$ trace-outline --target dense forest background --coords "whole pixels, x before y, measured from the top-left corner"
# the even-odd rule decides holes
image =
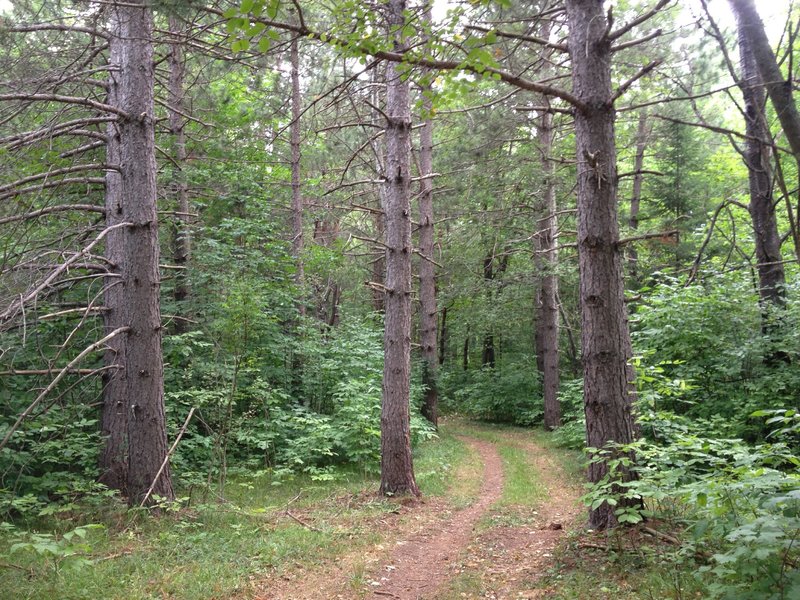
[[[794,106],[797,16],[789,7],[763,7],[766,31],[751,0],[686,2],[486,1],[441,3],[365,2],[14,0],[0,24],[0,510],[9,541],[32,543],[25,532],[43,517],[126,500],[162,512],[177,503],[225,498],[230,482],[334,481],[345,469],[379,477],[382,495],[418,494],[410,448],[435,437],[441,414],[552,431],[559,445],[589,451],[587,506],[595,529],[662,519],[692,544],[685,556],[701,562],[709,596],[789,599],[800,587],[797,568],[800,497],[798,292],[800,119]]]

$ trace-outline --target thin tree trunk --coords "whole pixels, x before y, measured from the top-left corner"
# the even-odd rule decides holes
[[[119,106],[131,117],[119,120],[119,150],[122,191],[122,219],[133,224],[124,230],[124,254],[121,266],[123,294],[121,314],[123,323],[130,327],[125,355],[128,450],[128,486],[129,501],[132,506],[138,505],[149,489],[167,456],[167,440],[164,405],[160,302],[158,223],[156,207],[157,190],[156,183],[153,45],[153,16],[147,0],[128,0],[112,8],[119,16],[119,31],[116,36],[122,46],[118,77]],[[168,465],[154,483],[153,496],[170,500],[174,498],[170,470]]]
[[[386,260],[384,248],[381,247],[377,256],[373,259],[371,281],[379,285],[372,287],[372,296],[373,308],[377,313],[382,314],[385,312],[385,293],[381,290],[381,286],[385,284]],[[385,236],[385,220],[384,215],[381,211],[372,213],[375,235],[375,239],[379,240],[383,240]]]
[[[576,144],[578,164],[578,238],[585,409],[588,447],[602,449],[613,443],[627,444],[634,440],[635,425],[632,406],[633,394],[629,386],[627,365],[630,345],[623,291],[622,262],[618,245],[616,153],[614,131],[615,115],[610,74],[611,43],[606,34],[608,24],[602,3],[595,0],[566,0],[572,67],[573,93],[585,106],[575,112]],[[600,529],[616,525],[615,507],[604,503],[589,513],[590,526]],[[590,483],[598,483],[608,473],[608,462],[604,460],[590,464],[588,475]],[[618,475],[624,481],[635,479],[635,472],[622,468]]]
[[[467,327],[463,345],[462,350],[462,367],[464,371],[468,371],[469,367],[470,343],[470,327],[468,324]]]
[[[385,180],[383,197],[386,220],[386,282],[383,393],[381,415],[381,475],[380,494],[385,495],[419,494],[413,471],[410,432],[410,363],[412,278],[411,261],[412,254],[410,208],[410,143],[411,123],[408,84],[401,75],[395,62],[387,65],[386,79],[387,93],[386,112],[387,118],[385,134],[386,143]],[[401,51],[405,46],[402,30],[405,20],[406,4],[404,0],[388,0],[387,29],[394,43],[394,51]]]
[[[304,266],[302,256],[304,247],[303,226],[303,211],[304,211],[300,178],[301,154],[300,120],[302,99],[300,93],[299,56],[298,40],[296,36],[291,43],[290,58],[291,64],[292,106],[291,141],[291,177],[292,199],[292,253],[297,268],[295,280],[302,294],[304,283]],[[301,316],[305,316],[306,312],[305,300],[301,298],[298,304],[298,309]]]
[[[559,345],[558,280],[557,271],[558,259],[556,247],[557,234],[555,165],[551,159],[552,148],[554,140],[553,113],[545,112],[540,118],[537,124],[537,137],[539,141],[542,158],[543,187],[544,193],[540,207],[541,218],[537,222],[535,240],[537,272],[540,273],[540,283],[537,295],[537,314],[535,332],[538,370],[542,373],[544,409],[544,426],[550,429],[560,426],[561,412],[558,399],[559,381]]]
[[[634,162],[634,174],[632,192],[630,204],[629,225],[634,232],[639,229],[639,216],[643,178],[642,172],[648,135],[647,122],[647,112],[643,109],[639,115],[636,137],[636,152]],[[628,246],[628,269],[631,280],[637,287],[639,282],[638,263],[638,254],[634,243]]]
[[[318,320],[330,327],[338,325],[338,305],[340,298],[340,287],[333,277],[329,276],[326,282],[324,292],[321,286],[317,286],[316,312]],[[316,219],[314,224],[313,237],[314,241],[321,246],[329,248],[339,235],[339,223],[336,219],[329,221],[325,218]]]
[[[128,335],[119,335],[108,341],[104,359],[105,366],[112,367],[103,375],[103,409],[101,421],[101,433],[104,439],[104,445],[100,459],[100,474],[99,481],[111,489],[120,491],[124,497],[127,493],[127,413],[126,390],[125,351]],[[123,315],[124,290],[119,277],[119,266],[124,262],[124,233],[121,228],[109,232],[106,237],[105,257],[113,268],[113,276],[105,279],[105,301],[104,323],[106,335],[125,325]],[[109,169],[106,173],[105,206],[106,226],[111,227],[123,222],[123,189],[120,171]],[[106,156],[109,165],[120,165],[120,136],[118,124],[112,120],[107,128]],[[119,106],[119,75],[112,69],[109,76],[107,103],[111,106]],[[110,48],[109,65],[121,64],[122,48],[120,37],[114,36],[109,39]],[[112,10],[110,28],[114,32],[120,32],[119,16]]]
[[[438,355],[439,366],[444,365],[446,359],[447,341],[449,332],[447,326],[447,322],[448,306],[443,306],[441,313],[440,325],[439,344],[439,357]]]
[[[181,43],[178,39],[182,29],[177,17],[172,14],[169,18],[169,33],[176,39],[170,44],[169,65],[169,125],[174,143],[174,162],[173,177],[177,208],[177,213],[174,224],[174,260],[176,267],[174,297],[179,303],[178,308],[179,314],[182,310],[181,302],[189,297],[189,286],[185,268],[189,261],[191,239],[189,217],[190,212],[188,186],[184,169],[187,159],[185,125],[184,117],[185,93],[184,84],[186,67]],[[177,318],[175,326],[179,332],[186,330],[187,321]]]
[[[381,315],[385,313],[385,294],[381,288],[385,284],[386,272],[386,263],[385,250],[382,246],[378,246],[377,254],[372,262],[371,282],[378,284],[371,288],[373,307],[376,312]],[[381,102],[381,91],[385,83],[385,72],[379,65],[372,69],[371,80],[371,90],[370,95],[372,104],[375,108],[371,112],[372,124],[376,129],[382,125],[382,115],[378,108]],[[383,195],[385,189],[382,185],[378,191],[378,210],[371,213],[374,230],[374,238],[382,243],[385,238],[385,215],[382,208],[384,202]],[[381,150],[381,145],[384,140],[382,138],[372,143],[376,174],[384,173],[381,156],[385,154],[385,149]]]
[[[739,22],[739,49],[742,78],[740,85],[744,100],[746,117],[746,132],[747,136],[745,160],[748,169],[750,200],[748,207],[753,225],[759,282],[759,296],[762,304],[783,305],[785,301],[785,277],[780,248],[781,242],[778,230],[772,191],[773,185],[770,163],[769,133],[764,112],[765,94],[751,47],[750,39],[740,17]],[[768,318],[765,313],[764,324],[766,331]]]
[[[433,85],[429,84],[422,88],[423,98],[422,109],[425,114],[420,134],[420,188],[419,210],[420,214],[419,241],[421,256],[419,261],[420,299],[420,328],[421,350],[423,361],[423,384],[426,388],[422,411],[423,416],[435,426],[438,424],[437,357],[437,311],[435,269],[433,262],[434,250],[434,238],[433,180],[430,176],[433,172],[433,144],[432,101],[431,96]],[[431,4],[427,3],[423,12],[423,23],[428,24],[432,23]]]
[[[753,0],[729,0],[737,19],[740,43],[745,39],[776,112],[789,145],[796,159],[800,160],[800,116],[793,98],[791,82],[783,77],[765,32],[763,23],[758,14]]]
[[[485,258],[483,267],[484,277],[484,282],[487,287],[486,293],[489,303],[494,303],[498,297],[495,288],[495,281],[504,274],[508,267],[510,255],[506,247],[499,259],[495,253],[496,247],[493,246]],[[482,360],[482,366],[492,368],[494,368],[496,363],[496,354],[495,335],[490,324],[490,330],[484,337],[483,343]]]

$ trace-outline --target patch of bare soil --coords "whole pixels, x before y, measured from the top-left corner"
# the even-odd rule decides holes
[[[479,440],[464,438],[466,442],[479,451],[484,465],[483,481],[478,499],[469,507],[457,513],[439,529],[426,530],[407,540],[398,541],[397,546],[390,559],[370,581],[374,595],[401,600],[415,600],[434,597],[437,589],[460,568],[460,553],[474,536],[473,530],[477,522],[502,495],[503,483],[503,474],[501,458],[493,444]]]
[[[472,584],[468,592],[453,591],[438,598],[539,599],[550,597],[553,590],[539,584],[544,576],[555,564],[554,554],[562,538],[570,531],[583,525],[583,511],[579,502],[580,488],[567,477],[548,451],[529,440],[518,442],[527,449],[538,472],[541,485],[547,489],[544,498],[536,510],[531,512],[529,522],[523,526],[497,525],[486,530],[469,545],[464,553],[461,574],[480,581],[480,586]]]

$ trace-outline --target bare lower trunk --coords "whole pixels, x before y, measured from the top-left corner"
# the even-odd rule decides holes
[[[447,306],[443,306],[441,313],[440,325],[439,344],[439,357],[438,355],[439,366],[444,365],[446,358],[447,343],[449,331],[447,327],[447,318],[448,310]]]
[[[420,188],[419,210],[420,214],[419,241],[421,256],[419,264],[420,296],[420,327],[421,351],[423,362],[423,383],[426,388],[422,413],[435,427],[438,423],[437,358],[437,311],[435,269],[433,262],[434,250],[434,238],[433,180],[430,176],[433,172],[433,135],[431,85],[427,85],[423,90],[423,110],[425,114],[422,128],[420,132]],[[423,21],[429,24],[432,20],[430,3],[424,9]]]
[[[126,373],[124,369],[127,335],[118,335],[108,342],[104,362],[109,369],[104,375],[103,400],[103,410],[101,422],[101,433],[104,439],[104,445],[100,459],[100,482],[127,495],[127,430]],[[112,266],[114,276],[105,279],[105,305],[108,309],[104,314],[104,323],[106,335],[124,325],[122,310],[124,292],[119,276],[119,268],[124,261],[124,231],[117,229],[106,235],[105,257]],[[106,211],[106,226],[110,227],[124,222],[122,200],[123,190],[121,176],[117,170],[110,169],[106,173],[105,207]],[[106,145],[107,161],[109,165],[120,165],[120,137],[117,122],[110,122],[106,131],[108,139]],[[116,72],[110,71],[107,103],[113,107],[119,105],[119,77]],[[119,37],[111,37],[109,63],[115,65],[121,62],[121,43]],[[114,32],[119,32],[119,23],[113,22],[109,26]],[[116,14],[112,11],[111,18],[116,19]]]
[[[554,139],[553,114],[547,111],[540,118],[537,128],[537,138],[540,143],[540,151],[542,155],[543,187],[544,193],[540,207],[540,217],[536,225],[537,230],[535,238],[537,270],[540,274],[540,284],[537,295],[537,314],[535,335],[537,355],[537,365],[542,376],[544,407],[544,426],[550,429],[560,426],[561,414],[558,398],[559,382],[559,331],[557,257],[556,242],[557,234],[555,166],[550,157]]]
[[[411,258],[412,252],[410,210],[410,139],[411,125],[408,83],[402,79],[395,64],[387,64],[386,141],[385,180],[383,197],[386,220],[386,282],[383,390],[381,417],[381,476],[380,493],[384,495],[412,494],[419,495],[413,469],[410,434],[410,388],[411,297],[412,287]],[[387,24],[397,50],[403,49],[402,30],[406,5],[405,0],[390,0],[388,4]]]
[[[465,336],[462,348],[462,367],[465,372],[469,369],[470,360],[469,362],[470,352],[470,327],[468,323],[466,330]]]
[[[783,305],[785,301],[784,292],[785,277],[780,248],[780,240],[772,192],[773,184],[770,166],[770,136],[764,112],[765,94],[751,47],[750,40],[739,19],[739,49],[742,72],[741,88],[745,104],[747,141],[745,159],[748,170],[750,198],[749,209],[753,225],[756,254],[758,260],[759,294],[762,304]],[[766,331],[769,317],[765,314],[764,325]]]
[[[635,426],[627,371],[630,343],[623,292],[622,262],[618,245],[616,152],[614,133],[615,114],[610,75],[611,43],[606,34],[607,22],[602,3],[595,0],[566,0],[572,63],[573,93],[585,107],[576,111],[575,119],[578,166],[578,237],[584,380],[584,398],[588,447],[603,449],[611,443],[627,444],[633,441]],[[615,507],[605,503],[589,512],[590,525],[600,529],[616,525]],[[591,463],[588,474],[590,483],[597,483],[608,473],[608,461]],[[619,474],[622,481],[634,479],[636,474],[624,468]]]
[[[291,176],[292,198],[292,254],[295,260],[297,270],[295,280],[298,286],[302,290],[304,283],[304,266],[302,256],[304,247],[303,226],[303,203],[300,180],[301,145],[300,128],[301,106],[298,39],[294,38],[291,44],[291,57],[292,106],[291,141]],[[304,316],[306,312],[305,303],[302,299],[298,304],[299,313]]]
[[[133,225],[124,230],[124,255],[121,267],[123,294],[121,313],[123,323],[130,327],[125,355],[128,451],[128,492],[131,505],[138,505],[153,483],[152,495],[170,500],[174,498],[169,465],[155,478],[166,459],[167,443],[164,406],[160,308],[159,257],[154,120],[153,18],[149,5],[143,0],[129,0],[114,7],[119,17],[122,50],[118,81],[119,105],[130,117],[119,120],[122,197],[122,219]]]
[[[372,263],[372,270],[371,281],[379,285],[372,287],[372,301],[374,310],[378,313],[385,313],[385,295],[380,286],[384,285],[385,281],[386,263],[385,251],[381,246],[379,255],[375,257]],[[375,234],[375,239],[382,241],[385,236],[385,220],[383,212],[376,212],[372,214]]]
[[[184,170],[187,158],[185,126],[184,116],[185,108],[184,96],[185,64],[182,45],[178,38],[182,30],[180,23],[174,15],[169,17],[169,29],[175,40],[170,46],[169,65],[169,124],[174,144],[173,184],[175,192],[177,214],[174,221],[174,254],[173,258],[176,267],[174,297],[178,303],[178,312],[182,312],[181,302],[189,297],[189,287],[186,270],[190,254],[191,237],[189,218],[190,211],[188,185]],[[187,321],[179,318],[175,321],[178,332],[186,330]]]

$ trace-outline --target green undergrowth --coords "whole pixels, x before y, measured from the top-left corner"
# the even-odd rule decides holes
[[[585,531],[577,531],[556,551],[556,564],[538,585],[547,591],[547,597],[556,600],[681,600],[708,597],[706,588],[694,575],[691,563],[675,558],[676,549],[668,543],[641,535],[637,527],[631,530],[624,529],[602,537],[587,537]]]
[[[166,507],[158,518],[136,511],[127,511],[112,499],[73,507],[70,511],[36,517],[27,521],[0,525],[0,600],[36,599],[79,600],[97,597],[112,599],[158,599],[252,598],[258,581],[277,572],[300,565],[305,568],[381,542],[382,535],[375,523],[385,514],[396,510],[396,504],[376,497],[377,478],[356,469],[338,469],[331,481],[318,482],[305,475],[277,482],[266,477],[252,478],[239,477],[227,483],[224,503],[213,494],[191,493],[191,500]],[[424,442],[414,456],[419,485],[425,497],[443,496],[458,504],[468,504],[477,492],[471,472],[481,463],[445,425],[437,438]]]

